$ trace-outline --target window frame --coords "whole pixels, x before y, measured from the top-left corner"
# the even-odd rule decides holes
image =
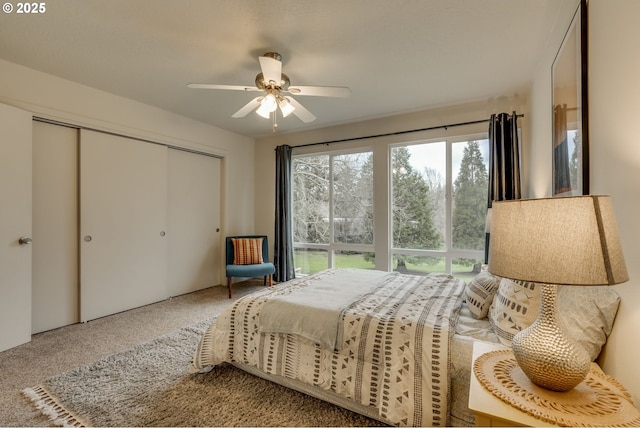
[[[460,132],[455,128],[433,130],[412,134],[416,137],[408,139],[406,135],[395,135],[373,139],[364,139],[360,141],[341,142],[331,146],[321,145],[293,147],[293,158],[300,157],[324,155],[332,156],[353,153],[372,152],[373,172],[373,221],[374,233],[372,245],[355,244],[331,242],[327,244],[316,244],[300,242],[294,242],[294,249],[313,249],[327,251],[327,268],[333,268],[335,264],[335,251],[373,252],[375,256],[374,270],[391,271],[395,268],[393,258],[395,254],[404,254],[435,257],[449,256],[445,259],[446,272],[452,273],[452,260],[459,258],[472,258],[484,261],[484,253],[479,250],[457,250],[452,248],[452,189],[453,183],[452,168],[448,165],[445,180],[447,188],[447,202],[445,207],[446,225],[448,231],[445,244],[449,251],[437,250],[415,250],[394,248],[392,236],[392,187],[391,183],[392,159],[391,154],[392,148],[432,142],[445,142],[447,149],[446,161],[449,165],[452,161],[452,144],[463,142],[488,139],[488,130],[481,124],[468,127],[468,132]],[[292,201],[292,210],[296,202]]]
[[[318,250],[327,251],[328,261],[327,269],[335,267],[335,258],[336,252],[343,251],[364,252],[375,253],[376,233],[376,217],[374,212],[373,228],[374,232],[371,244],[359,244],[339,242],[335,240],[334,192],[333,180],[334,178],[334,167],[333,158],[338,156],[354,154],[361,154],[370,153],[372,157],[372,162],[375,155],[373,147],[369,146],[364,146],[347,149],[333,150],[295,154],[294,153],[293,158],[300,158],[318,156],[329,156],[329,169],[328,173],[329,181],[328,209],[329,213],[329,238],[328,243],[307,243],[294,240],[293,245],[294,250],[299,249]],[[372,199],[373,205],[375,205],[376,196],[375,187],[376,186],[372,185],[373,190]],[[295,216],[295,201],[292,201],[292,212],[294,218]],[[375,170],[371,179],[375,182]],[[375,265],[374,269],[379,269]]]
[[[388,144],[388,152],[387,159],[389,167],[388,181],[389,185],[389,208],[388,212],[389,232],[389,269],[393,270],[393,259],[395,255],[403,255],[441,258],[445,258],[445,273],[452,274],[453,260],[459,258],[484,259],[484,250],[454,249],[453,244],[453,167],[453,144],[473,141],[488,140],[488,131],[469,134],[440,137]],[[411,249],[403,248],[397,248],[393,246],[393,186],[392,165],[393,160],[392,153],[394,148],[406,147],[434,143],[445,143],[445,161],[446,165],[445,176],[445,225],[444,250]]]

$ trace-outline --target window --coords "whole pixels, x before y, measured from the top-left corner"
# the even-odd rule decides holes
[[[432,272],[449,273],[468,280],[480,269],[484,256],[488,177],[488,142],[486,132],[474,136],[396,144],[377,142],[376,146],[347,152],[329,152],[295,155],[292,160],[294,261],[297,275],[314,273],[330,267],[355,267],[423,274]],[[378,203],[374,207],[374,194]]]
[[[309,274],[331,267],[357,267],[374,269],[373,248],[373,182],[372,151],[354,153],[322,154],[303,156],[295,156],[292,161],[293,177],[293,215],[294,261],[297,274]]]
[[[392,268],[399,271],[418,274],[432,272],[450,273],[463,278],[471,278],[479,269],[484,257],[486,211],[488,194],[488,139],[461,141],[443,141],[423,142],[391,147],[391,176]]]

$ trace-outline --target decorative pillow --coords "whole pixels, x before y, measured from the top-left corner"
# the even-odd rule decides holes
[[[608,337],[612,330],[620,302],[620,298],[614,287],[606,286],[559,286],[558,295],[558,313],[566,333],[584,347],[594,361],[597,358]]]
[[[263,238],[232,238],[231,237],[234,249],[234,264],[236,265],[263,264],[262,247]]]
[[[606,286],[558,286],[558,297],[557,304],[558,318],[567,335],[584,347],[594,361],[598,357],[613,327],[620,301],[620,297],[612,287]],[[510,346],[513,336],[533,323],[538,316],[541,286],[537,284],[511,280],[503,278],[489,311],[489,318],[496,334],[502,343]]]
[[[531,325],[538,316],[540,303],[540,287],[535,283],[513,280],[506,278],[502,278],[497,292],[489,310],[489,318],[495,333],[503,344],[510,346],[514,335]]]
[[[473,317],[477,319],[482,319],[487,317],[490,306],[499,287],[501,278],[492,274],[487,271],[480,271],[467,285],[465,289],[465,294],[467,305]]]

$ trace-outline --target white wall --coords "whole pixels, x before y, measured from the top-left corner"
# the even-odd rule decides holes
[[[147,105],[85,86],[9,62],[0,59],[0,103],[12,105],[31,112],[36,116],[87,127],[114,132],[180,147],[184,147],[223,156],[223,194],[221,236],[229,234],[252,233],[254,228],[254,169],[255,161],[254,140]]]
[[[589,0],[589,85],[590,177],[592,194],[608,194],[612,196],[630,279],[627,283],[615,286],[622,299],[613,333],[600,360],[605,372],[621,381],[631,392],[637,403],[640,397],[640,370],[637,363],[640,359],[640,348],[637,344],[637,328],[640,324],[640,266],[637,262],[640,258],[640,227],[636,224],[640,206],[640,134],[636,125],[640,116],[640,57],[637,53],[640,34],[637,18],[640,14],[640,3],[636,0]],[[563,30],[568,27],[572,14],[570,10],[559,19],[558,32],[554,33],[546,55],[541,61],[533,86],[531,99],[532,111],[531,148],[529,192],[533,198],[551,195],[551,63],[560,43]]]

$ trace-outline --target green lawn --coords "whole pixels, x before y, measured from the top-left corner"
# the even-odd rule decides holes
[[[294,256],[294,262],[296,267],[302,273],[308,274],[318,272],[327,268],[328,264],[327,259],[328,256],[326,251],[319,250],[317,251],[295,251]],[[373,261],[369,261],[365,260],[363,254],[351,254],[337,253],[335,256],[335,267],[344,268],[353,268],[374,269]],[[419,273],[439,272],[441,273],[445,271],[444,260],[436,264],[418,264],[406,263],[407,270],[411,273],[421,274]],[[471,266],[465,266],[454,264],[452,267],[453,271],[452,274],[457,278],[468,281],[475,276]]]

